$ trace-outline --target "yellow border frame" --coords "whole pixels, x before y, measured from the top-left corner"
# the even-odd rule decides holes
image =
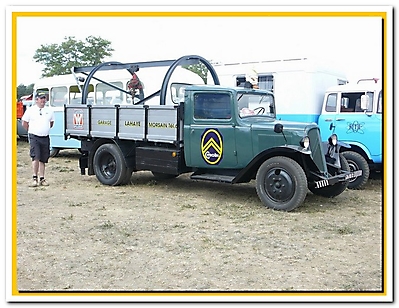
[[[204,11],[198,12],[153,12],[149,11],[143,12],[79,12],[67,11],[63,12],[49,11],[37,12],[12,12],[12,87],[11,91],[12,95],[12,124],[16,118],[16,103],[17,57],[17,44],[16,40],[17,28],[17,19],[23,17],[381,17],[383,21],[384,32],[383,37],[384,41],[383,58],[384,60],[383,69],[384,88],[383,89],[384,97],[387,97],[387,12],[342,12],[338,11],[326,12],[315,11],[293,12],[211,12]],[[387,295],[387,241],[386,237],[387,231],[387,206],[386,197],[387,191],[386,184],[383,188],[384,211],[383,224],[383,232],[384,236],[383,243],[384,247],[383,256],[384,271],[383,291],[374,293],[338,292],[289,292],[285,293],[273,292],[238,292],[234,293],[220,292],[187,293],[171,292],[164,293],[160,292],[141,292],[137,293],[128,291],[124,293],[110,292],[100,293],[81,293],[74,292],[58,293],[54,292],[48,293],[19,293],[17,286],[17,241],[16,237],[17,231],[17,192],[16,188],[17,178],[17,171],[16,164],[12,163],[12,221],[12,296],[19,296],[97,296],[101,295],[128,296],[239,296],[306,296],[310,295],[327,296],[369,296],[374,297]],[[16,162],[17,152],[16,125],[12,125],[12,152],[13,162]],[[383,183],[387,183],[387,159],[385,159],[383,167],[384,171]],[[386,136],[384,136],[385,141],[383,147],[383,153],[387,156],[387,143]],[[386,121],[384,121],[383,126],[384,132],[388,129]],[[387,104],[384,104],[384,115],[387,116]]]

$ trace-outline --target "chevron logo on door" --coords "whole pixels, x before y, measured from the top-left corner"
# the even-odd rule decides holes
[[[213,129],[206,129],[203,133],[201,137],[201,150],[202,156],[206,163],[212,165],[216,165],[222,160],[223,154],[223,143],[222,136],[217,129],[211,128]]]

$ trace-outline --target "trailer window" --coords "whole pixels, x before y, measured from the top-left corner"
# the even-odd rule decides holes
[[[270,91],[273,92],[274,90],[274,79],[273,75],[259,75],[258,78],[258,88],[264,90]],[[240,86],[244,86],[246,79],[245,75],[240,75],[236,77],[236,85],[242,87]]]
[[[274,79],[272,75],[261,75],[259,76],[258,77],[258,83],[259,89],[261,89],[273,92],[274,90]]]

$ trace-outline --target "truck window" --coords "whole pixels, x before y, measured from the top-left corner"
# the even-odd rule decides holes
[[[194,95],[194,118],[199,119],[231,119],[231,102],[230,95],[226,93],[198,93]]]
[[[325,107],[325,111],[330,112],[336,112],[337,99],[337,95],[335,92],[334,94],[330,94],[328,95]]]
[[[383,109],[382,91],[380,91],[378,98],[377,113],[382,113]]]
[[[372,92],[366,92],[366,94],[369,98],[369,102],[367,110],[368,112],[372,112],[373,110],[373,109],[374,93]],[[362,112],[365,110],[361,110]]]
[[[373,107],[373,92],[345,92],[347,93],[342,93],[341,104],[341,112],[362,112],[366,111],[361,108],[361,96],[366,94],[369,98],[369,103],[367,111],[371,111]]]
[[[259,116],[263,115],[269,117],[275,117],[274,99],[273,95],[264,93],[260,94],[246,93],[237,93],[238,111],[241,118],[252,116]]]

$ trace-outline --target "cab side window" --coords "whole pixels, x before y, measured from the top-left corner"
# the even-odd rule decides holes
[[[326,106],[325,107],[325,111],[330,112],[336,112],[337,100],[337,94],[335,93],[331,94],[329,94],[327,98]]]
[[[194,95],[194,117],[197,119],[231,119],[231,102],[230,95],[226,93],[199,93]]]

